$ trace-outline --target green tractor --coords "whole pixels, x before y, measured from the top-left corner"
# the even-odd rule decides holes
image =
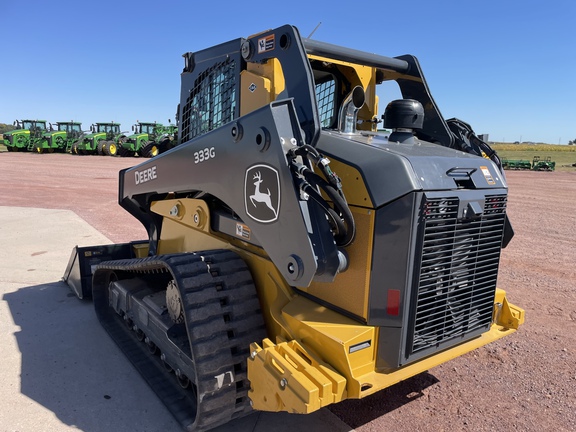
[[[96,123],[90,126],[91,133],[86,135],[80,140],[74,143],[71,148],[71,153],[82,155],[92,154],[116,156],[118,151],[117,142],[125,133],[120,131],[120,123],[109,122],[111,123]]]
[[[79,122],[69,121],[71,122],[57,122],[55,130],[52,124],[49,131],[44,133],[41,139],[36,141],[35,151],[39,153],[49,152],[50,153],[55,151],[62,152],[70,152],[73,144],[81,139],[84,134],[81,128],[81,123]]]
[[[35,142],[42,137],[42,135],[47,129],[45,120],[16,120],[14,123],[15,129],[11,131],[4,133],[4,143],[6,146],[8,151],[33,151]]]
[[[152,123],[141,122],[137,121],[132,127],[133,134],[118,141],[118,151],[121,156],[133,156],[137,154],[143,157],[153,157],[174,147],[177,140],[177,127],[171,124],[165,125],[156,122]]]

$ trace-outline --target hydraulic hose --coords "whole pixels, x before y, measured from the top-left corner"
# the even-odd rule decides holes
[[[311,170],[304,166],[298,164],[297,170],[310,185],[317,186],[325,192],[332,201],[336,210],[333,209],[326,205],[321,204],[324,209],[329,208],[328,212],[331,218],[342,221],[343,219],[343,224],[337,223],[339,228],[335,234],[335,240],[338,246],[347,246],[352,242],[355,236],[355,223],[351,212],[346,201],[338,190],[330,184],[323,178]],[[324,201],[320,194],[310,194],[317,202],[319,198]]]

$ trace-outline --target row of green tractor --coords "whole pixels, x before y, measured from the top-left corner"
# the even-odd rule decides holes
[[[155,123],[138,122],[132,126],[132,134],[121,130],[119,123],[112,122],[106,123],[96,123],[91,126],[89,131],[82,131],[82,123],[73,121],[52,123],[47,124],[46,120],[18,120],[14,122],[15,129],[4,134],[4,144],[9,151],[27,151],[41,153],[64,152],[80,155],[87,155],[91,154],[115,156],[134,156],[151,157],[175,147],[178,139],[177,127],[170,123],[166,125]]]
[[[551,160],[551,157],[549,156],[545,159],[541,159],[540,156],[534,156],[532,162],[528,160],[514,160],[503,158],[502,161],[502,167],[507,170],[522,170],[545,171],[555,171],[555,162]]]

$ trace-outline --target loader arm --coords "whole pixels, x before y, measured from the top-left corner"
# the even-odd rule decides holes
[[[338,252],[331,230],[321,208],[316,202],[301,196],[299,181],[290,166],[287,153],[305,145],[315,147],[320,134],[320,124],[315,94],[314,78],[304,45],[296,28],[288,25],[244,39],[238,39],[221,45],[207,52],[186,53],[179,113],[182,124],[179,147],[151,161],[121,172],[119,203],[148,229],[151,254],[155,254],[162,227],[162,219],[149,210],[152,201],[173,192],[178,196],[198,196],[207,193],[232,209],[236,223],[248,226],[254,244],[262,247],[288,281],[295,286],[308,286],[312,280],[331,282],[343,265],[343,255]],[[275,68],[278,79],[274,82],[262,77],[261,68]],[[231,90],[225,98],[214,89],[226,86]],[[298,162],[309,168],[310,163],[305,159]],[[256,176],[264,176],[256,186]],[[203,105],[208,98],[211,102]]]
[[[252,243],[262,247],[288,281],[295,286],[308,286],[313,279],[331,281],[337,273],[340,265],[340,258],[329,227],[316,203],[301,198],[299,189],[295,185],[286,155],[289,149],[302,145],[303,141],[293,101],[289,100],[275,102],[241,118],[135,167],[120,172],[120,204],[148,228],[151,254],[155,253],[162,226],[162,218],[150,211],[151,202],[172,192],[178,197],[195,197],[208,195],[218,199],[233,211],[234,223],[248,226]],[[256,186],[259,176],[262,183]]]

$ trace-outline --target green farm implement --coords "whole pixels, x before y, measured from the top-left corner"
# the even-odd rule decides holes
[[[541,160],[539,156],[534,156],[532,166],[532,170],[539,171],[554,171],[555,169],[555,162],[551,160],[551,158],[549,155],[545,160]]]
[[[177,140],[177,127],[171,124],[166,125],[155,123],[138,122],[131,127],[134,134],[118,141],[118,153],[122,156],[133,156],[137,154],[143,157],[153,157],[174,147]]]
[[[6,146],[8,151],[34,151],[34,144],[41,138],[43,133],[47,130],[45,120],[16,120],[14,123],[15,129],[11,131],[4,133],[4,143]]]
[[[50,152],[70,152],[73,144],[81,139],[83,135],[80,122],[69,121],[71,122],[57,122],[55,128],[51,125],[50,131],[44,133],[41,139],[37,140],[35,144],[35,151],[39,153]]]
[[[534,156],[532,163],[528,160],[514,160],[503,158],[502,161],[502,167],[507,170],[523,170],[546,171],[555,171],[555,162],[551,161],[551,157],[548,156],[545,160],[540,159],[540,156]]]
[[[509,170],[530,170],[532,166],[530,161],[528,160],[512,160],[504,158],[503,157],[502,164],[503,168]]]
[[[80,140],[74,143],[71,148],[71,153],[82,155],[92,154],[116,156],[118,151],[117,142],[125,133],[120,131],[120,124],[112,122],[108,123],[96,123],[92,125],[90,129],[91,133],[86,135]]]

